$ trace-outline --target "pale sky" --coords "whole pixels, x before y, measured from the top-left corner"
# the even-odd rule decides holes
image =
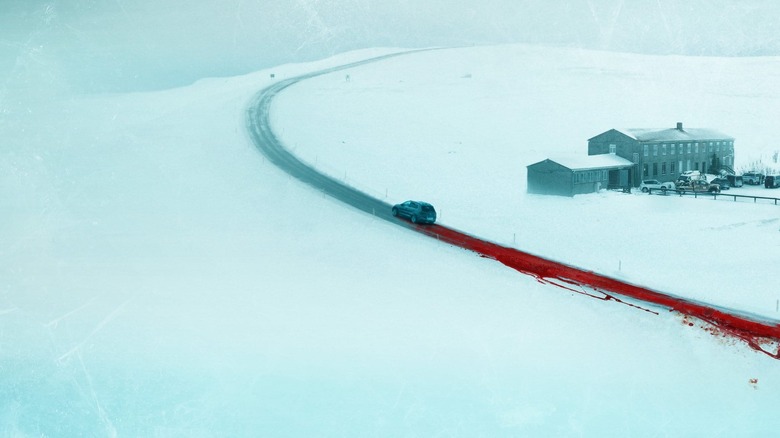
[[[780,39],[775,22],[780,5],[772,0],[499,0],[480,2],[421,0],[293,0],[261,1],[235,0],[185,1],[117,0],[101,2],[93,0],[48,1],[36,0],[0,0],[0,83],[12,88],[35,82],[54,89],[77,91],[121,91],[164,88],[186,85],[202,77],[235,75],[285,63],[319,59],[352,49],[381,46],[398,47],[447,46],[525,42],[644,53],[735,56],[780,54]]]

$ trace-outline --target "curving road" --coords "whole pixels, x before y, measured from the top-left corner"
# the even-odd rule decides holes
[[[780,322],[766,318],[687,299],[632,284],[511,248],[501,246],[457,230],[439,225],[416,225],[392,216],[390,205],[322,173],[304,163],[287,150],[271,129],[269,117],[271,101],[282,91],[300,81],[322,75],[420,51],[416,50],[385,55],[314,72],[283,80],[263,89],[254,96],[247,111],[247,124],[252,140],[261,153],[283,170],[305,183],[357,209],[439,240],[476,252],[482,256],[496,260],[520,272],[534,277],[541,281],[598,299],[617,302],[655,313],[643,305],[677,312],[694,317],[712,324],[713,329],[742,340],[752,348],[780,360]]]
[[[280,81],[260,91],[253,99],[247,111],[247,124],[253,141],[258,148],[268,159],[294,177],[358,209],[385,220],[414,229],[412,224],[393,217],[391,213],[391,205],[364,193],[316,170],[301,161],[286,149],[272,131],[269,118],[271,102],[280,92],[300,81],[338,71],[348,69],[402,55],[411,52],[402,52],[377,57],[306,74]]]

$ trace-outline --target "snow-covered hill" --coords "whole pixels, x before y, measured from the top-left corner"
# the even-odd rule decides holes
[[[288,65],[237,78],[203,80],[192,86],[162,92],[96,96],[55,101],[4,114],[0,157],[0,415],[3,433],[19,436],[433,436],[768,435],[778,428],[773,416],[780,386],[778,361],[667,312],[652,313],[543,285],[498,264],[351,210],[292,179],[266,161],[252,146],[243,127],[245,107],[252,95],[271,81],[382,52],[356,52],[312,64]],[[714,126],[736,137],[738,154],[759,157],[772,134],[768,123],[778,96],[770,79],[778,72],[776,58],[728,59],[647,57],[523,46],[433,51],[383,62],[303,83],[282,94],[272,110],[278,133],[301,157],[356,186],[389,199],[424,198],[439,206],[442,222],[497,241],[658,288],[774,317],[771,261],[723,257],[747,246],[765,253],[778,247],[778,206],[611,193],[564,198],[535,197],[524,194],[524,167],[540,156],[583,151],[586,138],[614,126],[667,126],[681,119],[689,126]],[[693,80],[684,72],[713,72]],[[695,264],[681,271],[680,257]]]

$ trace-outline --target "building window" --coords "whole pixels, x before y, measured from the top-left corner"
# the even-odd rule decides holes
[[[614,144],[610,144],[609,147],[609,153],[612,154],[616,154],[616,145]]]
[[[653,163],[653,176],[657,176],[658,174],[658,163]]]
[[[675,144],[671,144],[670,156],[671,155],[675,155],[676,153],[676,146]]]
[[[689,143],[687,145],[687,152],[689,155],[692,151],[692,145],[693,144]],[[696,143],[696,144],[698,148],[698,143]]]
[[[666,169],[667,167],[666,162],[663,162],[661,168],[661,175],[666,175]]]
[[[658,156],[658,146],[659,145],[655,144],[653,146],[653,156]]]
[[[643,153],[646,158],[649,154],[649,146],[647,145],[643,145]]]
[[[676,172],[675,162],[673,161],[671,162],[670,163],[670,174],[675,174]]]
[[[699,163],[697,162],[694,163],[695,166],[695,170],[698,171],[699,171]]]
[[[605,181],[608,179],[608,174],[607,170],[603,170],[602,173],[602,180]]]
[[[649,176],[648,169],[648,164],[643,164],[643,177],[647,177]]]
[[[667,155],[667,146],[668,145],[664,144],[662,146],[662,155]]]
[[[709,152],[713,152],[713,147],[711,143],[710,142]]]

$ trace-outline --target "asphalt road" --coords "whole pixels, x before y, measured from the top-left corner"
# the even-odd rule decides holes
[[[392,205],[375,198],[322,173],[301,161],[287,150],[271,129],[269,119],[271,101],[282,91],[300,81],[342,70],[350,69],[365,64],[384,60],[412,52],[402,52],[377,57],[302,75],[280,81],[262,90],[255,95],[247,111],[247,125],[254,144],[273,163],[291,175],[303,182],[357,209],[382,219],[410,228],[417,228],[417,226],[401,219],[394,217],[391,212]]]

